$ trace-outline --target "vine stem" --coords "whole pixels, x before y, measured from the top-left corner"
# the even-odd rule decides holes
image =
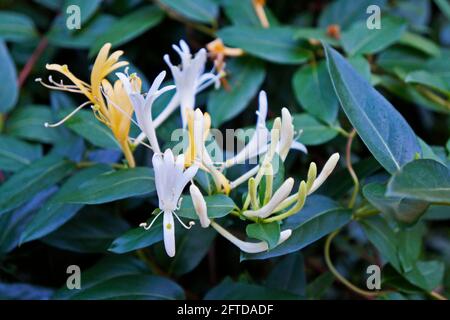
[[[355,204],[357,195],[358,195],[360,186],[358,178],[353,168],[351,161],[351,149],[353,141],[354,138],[356,134],[356,130],[354,129],[353,128],[348,137],[346,147],[346,165],[354,184],[354,189],[348,205],[349,209],[353,208],[354,204]]]
[[[329,235],[326,240],[324,250],[325,261],[331,273],[344,285],[349,289],[354,292],[362,296],[367,297],[376,297],[383,294],[387,294],[387,291],[369,291],[359,288],[353,284],[339,273],[337,269],[333,265],[330,255],[330,250],[332,241],[340,231],[340,228]]]
[[[19,74],[17,83],[19,88],[21,88],[28,77],[31,71],[38,60],[48,45],[48,38],[45,36],[43,36],[38,44],[38,45],[22,69]]]
[[[430,293],[428,294],[432,297],[437,300],[442,300],[444,301],[449,300],[447,298],[440,294],[434,291],[428,292]]]

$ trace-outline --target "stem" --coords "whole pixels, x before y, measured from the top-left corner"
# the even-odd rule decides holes
[[[120,143],[122,148],[123,153],[128,163],[128,165],[130,168],[134,168],[136,166],[134,157],[132,152],[131,151],[130,146],[127,140],[125,141]]]
[[[21,88],[28,77],[32,69],[48,45],[48,40],[46,36],[43,36],[38,44],[38,45],[32,54],[19,74],[17,84],[18,82],[18,87]]]
[[[438,95],[433,92],[422,86],[416,86],[416,89],[424,96],[433,102],[440,105],[448,110],[450,110],[450,101],[444,99]]]
[[[326,240],[324,250],[325,261],[331,273],[344,285],[349,289],[354,292],[362,296],[367,297],[375,297],[388,293],[385,291],[376,291],[376,292],[364,290],[354,285],[348,280],[340,274],[331,261],[330,252],[331,242],[339,232],[340,228],[329,235]]]
[[[343,136],[347,138],[349,138],[350,135],[351,134],[342,128],[338,126],[330,126],[330,128],[338,132],[339,133]]]
[[[97,164],[96,162],[86,161],[83,161],[76,163],[76,167],[79,169],[91,167]],[[111,163],[113,164],[109,164],[112,168],[117,169],[124,169],[126,168],[123,164]]]
[[[347,168],[352,178],[354,185],[354,189],[350,200],[348,206],[351,210],[356,202],[356,198],[359,192],[359,188],[360,186],[358,178],[353,168],[351,161],[351,149],[353,140],[356,134],[356,130],[354,129],[353,128],[348,137],[346,148],[346,162]]]

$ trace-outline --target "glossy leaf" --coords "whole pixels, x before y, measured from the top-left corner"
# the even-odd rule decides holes
[[[393,175],[387,187],[387,195],[396,196],[408,197],[408,198],[432,202],[440,202],[450,204],[450,169],[436,161],[428,159],[422,159],[420,160],[416,160],[404,166],[400,171]]]
[[[31,40],[37,36],[37,32],[34,25],[33,21],[26,15],[19,13],[11,11],[0,11],[0,39],[7,41],[20,42],[27,41]]]
[[[214,23],[218,14],[218,5],[216,1],[212,0],[199,0],[195,1],[185,0],[161,0],[161,3],[165,6],[179,14],[191,20],[199,22],[208,23]]]
[[[256,27],[238,26],[232,26],[219,30],[218,35],[224,42],[228,46],[241,48],[250,54],[268,61],[284,64],[299,64],[307,61],[310,57],[310,52],[302,48],[294,39],[294,30],[289,28],[277,27],[266,29]]]
[[[410,126],[396,109],[378,92],[363,78],[362,78],[338,52],[324,44],[327,59],[328,67],[335,91],[344,110],[347,116],[363,141],[374,156],[388,172],[393,173],[400,169],[401,166],[414,159],[415,155],[422,153],[416,137]]]
[[[220,218],[225,216],[231,211],[235,208],[235,204],[232,199],[227,196],[220,194],[216,194],[218,195],[206,196],[204,198],[207,205],[207,211],[208,217],[213,218]],[[198,220],[198,217],[196,213],[190,196],[183,196],[183,200],[180,208],[177,212],[178,216],[193,220]]]
[[[7,171],[17,171],[25,166],[30,164],[42,156],[42,149],[41,145],[36,145],[27,143],[18,139],[14,138],[4,135],[0,135],[0,169]]]
[[[327,69],[326,63],[322,61],[316,65],[306,65],[299,69],[294,75],[292,79],[292,84],[294,92],[298,102],[307,112],[328,123],[333,123],[336,119],[339,107],[337,98],[334,92],[333,87]]]
[[[0,83],[2,84],[0,87],[0,113],[4,113],[11,110],[15,105],[18,99],[18,95],[17,74],[15,65],[10,55],[6,44],[2,41],[0,35],[0,70],[2,70],[0,74]],[[0,19],[1,22],[1,16]]]
[[[247,225],[246,230],[248,237],[264,241],[268,244],[270,250],[277,246],[280,236],[280,226],[278,222],[274,222],[270,223],[254,223]]]
[[[0,186],[0,193],[2,196],[0,200],[0,216],[8,211],[16,208],[25,203],[40,191],[49,187],[63,179],[67,174],[73,170],[74,164],[71,163],[56,156],[47,156],[35,162],[28,166],[23,170],[17,173]]]
[[[293,122],[295,130],[301,132],[300,136],[298,139],[300,142],[306,145],[319,145],[323,143],[327,142],[337,136],[338,131],[330,126],[322,123],[312,116],[306,113],[300,114],[293,114]]]

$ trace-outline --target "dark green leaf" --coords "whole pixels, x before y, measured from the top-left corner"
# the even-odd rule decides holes
[[[0,216],[10,210],[15,209],[29,200],[40,191],[46,189],[59,181],[67,175],[70,171],[74,169],[74,164],[55,156],[47,156],[36,161],[21,171],[15,174],[0,186],[0,193],[2,196],[0,200]]]
[[[302,143],[306,145],[319,145],[331,140],[332,139],[337,136],[338,132],[336,129],[328,125],[322,123],[312,116],[306,113],[300,114],[293,114],[293,122],[295,130],[301,132],[300,138],[298,140]]]
[[[110,42],[114,46],[118,46],[128,42],[160,23],[164,16],[164,13],[160,9],[152,5],[150,5],[139,9],[119,19],[104,33],[97,38],[94,45],[90,50],[89,55],[92,56],[98,52],[99,50],[105,43]]]
[[[199,0],[195,1],[185,0],[160,0],[161,3],[177,13],[191,20],[206,23],[215,23],[216,18],[218,14],[218,5],[216,1],[212,0]]]
[[[388,184],[387,191],[387,195],[394,196],[407,197],[413,199],[422,200],[432,202],[440,202],[450,204],[450,171],[447,167],[436,161],[428,159],[419,159],[405,165],[400,171],[393,175]]]
[[[230,91],[223,88],[211,92],[208,101],[208,111],[211,116],[213,126],[218,127],[223,123],[233,118],[239,114],[247,107],[249,102],[256,95],[265,76],[264,64],[260,60],[245,58],[237,58],[227,63],[227,78],[229,81]]]
[[[414,159],[417,153],[421,152],[416,136],[409,125],[397,110],[363,78],[359,75],[343,57],[336,51],[324,44],[330,74],[334,87],[336,93],[347,116],[363,141],[374,156],[387,171],[391,173],[396,172],[404,164]]]
[[[292,79],[293,90],[298,101],[307,112],[330,124],[334,123],[336,119],[339,107],[337,98],[334,92],[332,84],[327,69],[325,61],[321,61],[316,65],[307,65],[298,70],[294,75]]]
[[[113,240],[128,229],[128,223],[116,215],[109,211],[91,207],[83,209],[77,216],[69,221],[59,228],[42,239],[46,244],[65,250],[84,253],[104,252]]]
[[[208,211],[207,213],[209,218],[220,218],[225,216],[236,207],[236,206],[232,199],[225,195],[217,194],[218,195],[206,196],[204,198],[206,202]],[[198,217],[196,213],[190,196],[184,196],[181,205],[180,210],[177,211],[177,214],[181,217],[193,220],[198,220]]]
[[[296,300],[300,298],[298,296],[290,293],[261,286],[253,284],[238,282],[234,282],[229,278],[225,278],[220,284],[209,291],[204,298],[206,300],[281,300]]]
[[[226,45],[233,47],[239,47],[250,54],[272,62],[284,64],[299,64],[308,60],[311,56],[310,52],[302,48],[294,39],[294,30],[289,28],[281,27],[274,27],[267,29],[255,27],[239,26],[233,26],[222,29],[218,32],[218,36],[223,40]]]
[[[271,288],[291,293],[301,297],[305,296],[306,280],[304,261],[303,256],[301,252],[296,252],[282,258],[275,266],[267,278],[266,285]]]
[[[2,84],[0,87],[0,113],[4,113],[12,109],[15,105],[17,101],[18,96],[17,74],[15,65],[8,51],[6,44],[0,38],[0,83]],[[1,22],[1,16],[0,19]]]
[[[86,180],[78,185],[77,191],[59,198],[60,202],[68,203],[89,204],[97,204],[110,202],[130,197],[149,194],[155,190],[153,169],[148,168],[139,167],[122,170],[106,172]]]
[[[30,164],[42,156],[42,149],[41,145],[36,145],[27,143],[18,139],[4,135],[0,135],[0,169],[7,171],[17,171],[25,166]]]
[[[0,11],[0,39],[7,41],[19,42],[33,40],[31,39],[36,38],[37,34],[33,21],[27,16],[23,14],[11,11]]]
[[[11,135],[23,139],[45,143],[52,143],[57,141],[59,137],[58,134],[58,128],[47,128],[43,125],[47,122],[52,123],[53,119],[52,113],[49,107],[41,105],[31,105],[15,109],[8,120],[6,128],[6,132]]]
[[[255,223],[247,225],[246,230],[247,235],[251,238],[257,239],[265,242],[269,245],[269,250],[277,246],[280,236],[280,226],[278,222],[274,222],[270,223]]]
[[[103,165],[99,165],[79,171],[66,181],[57,193],[41,208],[27,225],[21,236],[21,244],[44,236],[55,230],[73,217],[84,206],[80,204],[65,204],[59,200],[62,199],[68,195],[78,192],[78,185],[83,183],[86,180],[110,170],[109,166]]]
[[[381,21],[382,25],[381,29],[369,29],[366,25],[366,21],[357,22],[350,27],[347,31],[342,34],[342,43],[345,50],[349,55],[366,54],[371,54],[379,52],[400,39],[406,30],[406,25],[403,20],[391,17],[383,17]]]

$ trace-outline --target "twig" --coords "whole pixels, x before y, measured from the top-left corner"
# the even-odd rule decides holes
[[[356,130],[354,128],[350,133],[348,137],[346,148],[346,165],[349,172],[352,178],[354,185],[354,189],[348,206],[350,209],[354,206],[358,192],[359,192],[359,186],[360,186],[358,178],[353,168],[351,161],[351,149],[353,140],[356,134]]]
[[[45,36],[43,36],[40,41],[38,45],[26,63],[21,71],[20,71],[17,83],[18,83],[18,87],[21,88],[28,77],[34,66],[48,45],[48,38]]]

